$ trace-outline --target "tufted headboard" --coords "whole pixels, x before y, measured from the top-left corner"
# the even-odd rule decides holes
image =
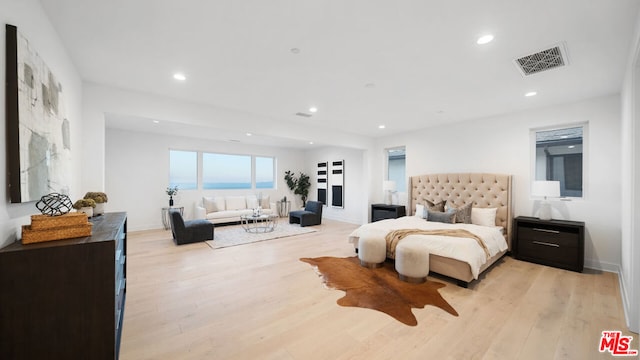
[[[416,204],[423,204],[425,199],[435,203],[442,201],[452,200],[456,206],[473,202],[473,207],[486,208],[497,208],[496,219],[496,226],[504,227],[504,235],[511,250],[512,211],[511,204],[511,190],[512,176],[501,174],[477,173],[444,173],[413,176],[409,180],[409,190],[410,188],[408,215],[414,215]]]

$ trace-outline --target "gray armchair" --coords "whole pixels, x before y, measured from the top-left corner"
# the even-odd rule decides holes
[[[307,201],[304,210],[291,211],[289,215],[289,223],[299,223],[301,227],[313,225],[317,225],[321,224],[322,217],[323,203],[316,201]]]
[[[184,220],[178,209],[170,209],[169,211],[171,227],[174,241],[177,245],[199,242],[207,240],[214,240],[214,227],[213,223],[203,219],[184,221]]]

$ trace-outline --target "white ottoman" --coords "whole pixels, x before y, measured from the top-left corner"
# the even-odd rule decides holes
[[[371,236],[360,236],[358,243],[358,255],[361,265],[368,268],[373,268],[382,267],[386,257],[386,242],[383,237]]]
[[[396,247],[395,260],[395,269],[399,274],[399,278],[404,281],[414,283],[422,283],[426,281],[426,278],[429,272],[429,252],[427,247],[418,239],[407,238],[400,241]]]

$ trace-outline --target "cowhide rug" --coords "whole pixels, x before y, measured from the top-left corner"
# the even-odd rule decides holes
[[[427,305],[436,306],[453,315],[459,316],[455,309],[439,294],[438,289],[447,285],[438,282],[430,281],[420,284],[407,283],[398,279],[398,275],[392,263],[388,262],[381,268],[371,269],[360,266],[358,257],[339,258],[335,257],[319,257],[317,258],[301,258],[300,260],[316,267],[327,287],[345,291],[345,296],[337,300],[337,304],[348,307],[357,307],[373,309],[387,314],[407,325],[413,326],[417,325],[417,320],[411,310],[413,308],[423,308]]]

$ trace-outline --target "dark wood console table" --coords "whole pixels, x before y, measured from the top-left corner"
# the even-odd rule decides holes
[[[72,239],[43,242],[24,245],[16,242],[0,250],[0,351],[0,358],[9,359],[117,359],[123,322],[126,291],[126,262],[127,220],[126,213],[108,213],[92,218],[92,236]]]

